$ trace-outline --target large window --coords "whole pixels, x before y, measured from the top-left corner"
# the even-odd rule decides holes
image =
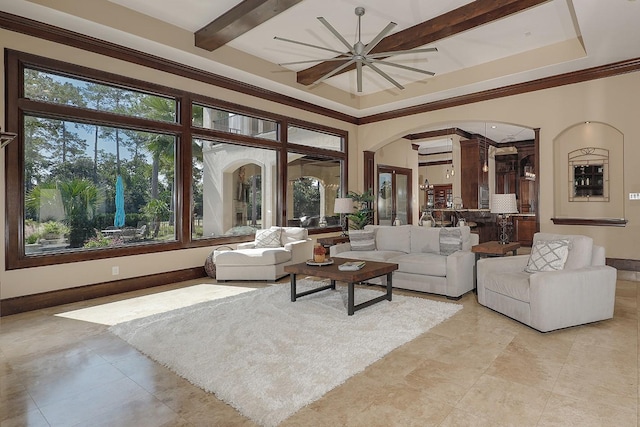
[[[72,113],[66,118],[48,117],[47,111],[24,115],[22,133],[24,150],[23,215],[23,250],[26,257],[55,253],[81,251],[176,240],[174,208],[176,136],[167,134],[120,127],[115,119],[112,125],[99,125],[82,118],[80,112],[86,109],[148,119],[155,121],[175,122],[177,106],[175,99],[88,81],[24,67],[24,97],[34,101],[63,106],[72,106],[79,110],[75,118]]]
[[[288,157],[288,177],[287,206],[287,224],[293,226],[301,226],[307,228],[323,228],[340,225],[339,214],[334,213],[335,200],[341,193],[341,161],[332,159],[320,158],[316,156],[306,155],[289,152]]]
[[[339,230],[332,202],[343,190],[346,179],[346,132],[95,70],[14,51],[7,51],[7,130],[19,133],[18,141],[6,147],[7,269],[11,269],[195,247],[236,243],[252,239],[256,229],[280,225],[298,225],[321,231]]]
[[[210,129],[218,130],[224,132],[243,135],[270,140],[279,140],[277,124],[275,121],[263,119],[207,106],[194,104],[192,111],[192,122],[194,126]]]
[[[29,116],[24,117],[25,172],[24,191],[24,231],[25,253],[30,256],[53,252],[72,251],[163,241],[175,240],[173,206],[175,167],[175,137],[156,133]]]
[[[194,150],[193,163],[193,215],[192,238],[196,239],[235,236],[247,236],[255,234],[256,229],[267,228],[277,224],[276,186],[277,178],[274,174],[277,170],[277,156],[276,151],[206,140],[195,140],[194,145],[198,149]]]
[[[288,142],[302,145],[336,151],[343,151],[343,139],[338,135],[297,126],[290,125],[288,128]]]
[[[177,104],[175,100],[139,91],[113,86],[39,70],[26,68],[24,72],[24,96],[32,100],[72,106],[136,117],[171,122],[176,122]]]

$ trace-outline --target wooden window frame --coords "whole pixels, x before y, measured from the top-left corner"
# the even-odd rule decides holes
[[[276,185],[278,213],[277,222],[282,225],[286,216],[286,154],[289,149],[307,154],[327,156],[342,161],[341,187],[346,189],[348,157],[348,135],[347,131],[263,111],[257,109],[103,71],[5,48],[6,130],[18,133],[16,141],[5,148],[5,181],[6,215],[5,259],[6,269],[10,270],[135,255],[242,242],[252,239],[251,235],[192,240],[190,217],[192,163],[191,140],[198,137],[260,148],[278,150],[278,181]],[[61,118],[93,124],[128,127],[141,130],[166,133],[177,136],[175,171],[176,180],[175,209],[176,240],[166,243],[153,243],[142,245],[117,247],[96,250],[26,256],[24,250],[24,162],[23,119],[25,115],[35,115],[50,118]],[[43,102],[24,98],[23,92],[25,67],[159,95],[176,99],[178,106],[176,123],[163,122],[82,108]],[[279,142],[199,128],[191,126],[191,107],[193,102],[278,122]],[[343,140],[341,152],[288,144],[286,132],[289,124],[339,136]],[[310,234],[340,231],[339,226],[319,230],[309,229]]]

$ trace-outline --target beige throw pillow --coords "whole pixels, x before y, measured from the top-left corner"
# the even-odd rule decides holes
[[[569,240],[554,240],[550,241],[537,241],[532,248],[532,249],[525,271],[529,273],[548,271],[555,271],[563,269],[568,256],[569,248]]]
[[[350,230],[349,233],[349,238],[352,251],[367,251],[376,250],[375,236],[375,232],[372,230]]]
[[[462,234],[460,228],[456,227],[444,227],[440,229],[439,239],[439,243],[440,255],[447,256],[452,254],[457,251],[462,249]]]

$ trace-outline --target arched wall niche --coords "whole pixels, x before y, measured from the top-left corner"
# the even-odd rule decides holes
[[[616,128],[606,123],[596,122],[582,122],[566,128],[553,139],[554,179],[554,219],[556,223],[567,219],[602,220],[621,220],[625,218],[624,188],[624,135]],[[581,164],[602,166],[604,195],[582,196],[576,189],[576,174],[575,169]],[[598,160],[599,155],[603,160]],[[605,161],[604,156],[608,157]]]

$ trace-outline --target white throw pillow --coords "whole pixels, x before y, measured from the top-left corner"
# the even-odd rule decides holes
[[[299,227],[288,227],[286,228],[282,228],[282,233],[281,240],[283,245],[289,243],[297,242],[298,241],[305,240],[307,236],[307,230],[303,228]]]
[[[551,241],[537,241],[532,248],[532,249],[525,271],[529,273],[548,271],[555,271],[563,269],[569,253],[569,240],[553,240]]]
[[[376,250],[375,235],[375,231],[371,230],[349,230],[349,238],[352,251],[367,251]]]
[[[256,230],[255,241],[255,248],[275,248],[282,247],[281,240],[281,229],[280,228],[276,229],[262,229]]]

